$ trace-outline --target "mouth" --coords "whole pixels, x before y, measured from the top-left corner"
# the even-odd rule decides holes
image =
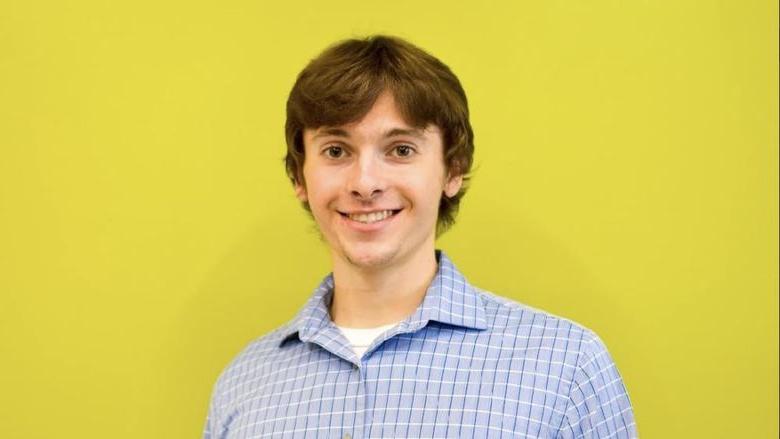
[[[349,213],[338,211],[341,216],[355,222],[363,224],[372,224],[381,222],[393,217],[399,213],[402,209],[392,209],[388,210],[379,210],[370,212],[356,213]]]

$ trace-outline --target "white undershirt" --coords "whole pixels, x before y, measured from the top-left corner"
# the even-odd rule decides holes
[[[358,358],[362,358],[362,356],[374,340],[387,330],[397,325],[401,321],[373,328],[348,328],[336,325],[340,329],[352,346],[358,357]]]

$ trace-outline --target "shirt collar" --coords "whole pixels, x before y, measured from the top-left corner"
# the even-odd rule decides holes
[[[428,288],[423,301],[417,309],[399,325],[399,332],[413,332],[425,326],[430,320],[457,326],[481,330],[487,328],[486,316],[484,304],[478,294],[442,250],[435,250],[438,263],[437,273]],[[331,272],[325,277],[301,310],[282,331],[280,346],[296,333],[301,341],[317,341],[323,344],[330,344],[334,342],[334,331],[325,330],[333,325],[328,310],[333,294],[333,276]],[[315,340],[315,338],[326,338],[326,340]]]

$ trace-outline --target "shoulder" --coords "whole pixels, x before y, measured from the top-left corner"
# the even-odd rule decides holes
[[[217,379],[215,387],[215,396],[220,397],[227,394],[234,394],[236,390],[241,387],[254,377],[258,377],[259,373],[273,365],[277,356],[281,352],[279,348],[281,343],[292,330],[295,319],[269,332],[252,340],[237,354],[233,358],[223,369]]]
[[[580,366],[589,359],[606,351],[606,347],[602,339],[590,328],[576,321],[548,312],[477,287],[472,287],[481,299],[484,305],[488,327],[492,332],[538,340],[542,344],[552,344],[558,349],[575,354],[573,358],[566,356]]]

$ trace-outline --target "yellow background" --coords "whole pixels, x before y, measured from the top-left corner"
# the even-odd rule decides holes
[[[476,285],[582,323],[603,337],[624,377],[643,438],[776,438],[778,434],[778,8],[776,1],[596,1],[514,2],[260,2],[55,1],[3,2],[0,6],[0,431],[2,438],[188,438],[200,436],[212,384],[223,367],[246,343],[290,319],[328,270],[327,253],[293,195],[282,166],[284,102],[297,72],[328,43],[347,37],[383,31],[405,37],[440,57],[458,74],[469,96],[476,136],[476,170],[457,225],[438,242]]]

